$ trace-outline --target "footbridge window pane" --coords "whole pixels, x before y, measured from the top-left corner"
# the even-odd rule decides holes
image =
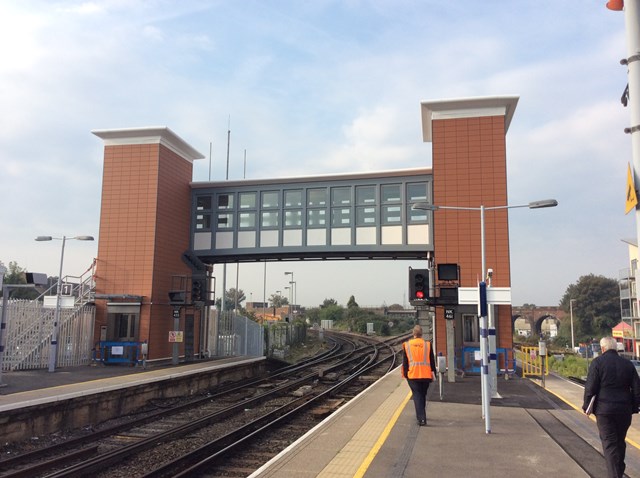
[[[382,206],[382,224],[400,224],[402,219],[401,214],[401,206]]]
[[[240,209],[256,209],[256,192],[252,192],[248,193],[239,193],[239,205]]]
[[[232,209],[234,208],[234,194],[229,194],[223,193],[225,194],[217,194],[217,208],[221,210]]]
[[[408,183],[407,186],[407,202],[422,202],[427,201],[427,183]]]
[[[410,208],[409,207],[407,211],[408,215],[408,222],[413,223],[422,223],[427,222],[428,218],[426,210],[414,210]]]
[[[273,228],[278,227],[279,223],[279,211],[263,211],[262,214],[262,224],[261,224],[263,228]]]
[[[361,226],[370,226],[376,224],[376,217],[377,207],[358,207],[356,211],[356,225]]]
[[[331,189],[332,199],[332,206],[342,206],[351,204],[351,187],[336,187]]]
[[[307,205],[312,207],[315,206],[325,206],[327,203],[327,188],[315,188],[313,189],[308,189],[307,194]]]
[[[256,227],[256,212],[243,212],[239,214],[239,228],[244,229],[252,229]]]
[[[262,200],[261,205],[263,209],[270,208],[279,208],[279,192],[275,191],[267,191],[262,193]]]
[[[332,227],[348,227],[352,224],[351,217],[351,208],[332,208]]]
[[[217,217],[217,229],[229,229],[233,227],[233,214],[229,214],[225,213],[226,214],[218,214]]]
[[[284,190],[284,203],[285,207],[302,207],[302,190]]]
[[[408,223],[424,223],[428,222],[428,212],[424,210],[413,210],[411,207],[412,204],[418,202],[423,202],[428,201],[428,184],[426,183],[408,183],[406,187],[407,189],[407,207],[406,214]]]
[[[302,224],[302,210],[285,210],[285,227],[300,227]]]
[[[211,200],[211,196],[198,196],[196,199],[196,210],[200,211],[207,210],[211,210],[211,206],[212,202]]]
[[[382,185],[381,187],[382,203],[397,203],[401,201],[401,189],[400,184],[391,184],[389,185]]]
[[[376,204],[376,190],[375,186],[356,186],[356,204],[361,205]]]
[[[307,227],[326,227],[326,209],[307,209]]]
[[[211,225],[211,215],[209,214],[197,214],[196,217],[196,229],[199,230],[206,230],[210,229]]]

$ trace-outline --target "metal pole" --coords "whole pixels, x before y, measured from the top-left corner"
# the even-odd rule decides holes
[[[623,9],[625,19],[627,51],[627,58],[620,62],[627,66],[628,76],[628,102],[630,113],[630,126],[623,131],[631,134],[633,174],[634,186],[637,192],[640,183],[639,179],[640,165],[640,100],[640,58],[638,54],[640,50],[640,9],[637,0],[625,0]],[[635,211],[637,241],[640,241],[640,209],[637,205]],[[637,356],[635,337],[635,325],[634,323],[633,358]],[[640,271],[636,271],[636,283],[640,283]]]
[[[174,307],[173,312],[173,330],[177,333],[180,328],[180,307]],[[179,344],[176,339],[173,344],[172,349],[172,365],[179,365]]]
[[[2,288],[3,297],[2,298],[2,308],[0,324],[0,388],[7,385],[2,381],[2,377],[3,359],[6,345],[7,323],[8,296],[10,292],[8,285],[3,285]]]
[[[49,358],[49,363],[48,372],[55,372],[57,357],[57,339],[59,326],[61,307],[61,295],[62,279],[63,267],[64,253],[66,241],[66,236],[62,236],[62,242],[61,255],[59,273],[57,284],[56,304],[53,328],[50,347]]]
[[[626,30],[627,48],[627,57],[624,61],[627,67],[628,73],[630,125],[624,132],[631,133],[633,168],[634,183],[637,190],[639,184],[640,160],[640,100],[640,64],[638,56],[640,49],[640,12],[638,0],[625,0],[624,5],[624,13]],[[637,238],[640,240],[640,209],[635,209]]]
[[[487,320],[486,316],[480,317],[481,339],[481,347],[482,369],[481,381],[482,391],[481,389],[483,409],[485,421],[485,430],[487,434],[491,433],[490,422],[490,397],[488,371],[489,365],[488,361]],[[486,260],[485,237],[485,208],[482,204],[480,207],[481,243],[481,260],[482,274],[483,282],[486,275]]]
[[[236,270],[236,278],[235,297],[234,309],[237,313],[239,303],[238,302],[238,298],[239,278],[239,261],[235,264],[237,265]]]
[[[263,324],[266,319],[266,292],[267,272],[267,263],[265,260],[264,264],[263,283]]]
[[[573,315],[573,302],[577,299],[570,299],[570,316],[571,336],[572,352],[575,352],[574,328]]]

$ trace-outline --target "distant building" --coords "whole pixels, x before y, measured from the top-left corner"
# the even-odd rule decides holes
[[[631,353],[635,356],[640,356],[639,345],[637,338],[640,337],[640,319],[638,309],[637,280],[638,268],[638,245],[636,239],[622,239],[627,244],[629,261],[628,267],[620,270],[618,278],[620,293],[620,305],[622,322],[630,327],[614,327],[613,334],[617,341],[622,344],[625,352]]]

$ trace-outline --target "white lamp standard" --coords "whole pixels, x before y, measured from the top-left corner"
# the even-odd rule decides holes
[[[292,286],[285,286],[284,289],[287,290],[288,290],[288,311],[289,321],[291,317],[291,302],[292,290]]]
[[[574,328],[573,315],[573,302],[577,301],[575,299],[570,299],[570,319],[571,333],[571,337],[572,351],[575,352]]]
[[[481,265],[482,269],[481,276],[484,281],[487,276],[486,259],[485,232],[485,211],[489,211],[501,209],[520,208],[526,207],[530,209],[553,207],[557,206],[558,202],[554,199],[536,201],[521,205],[509,205],[486,207],[483,204],[478,207],[446,206],[439,206],[424,202],[419,202],[412,205],[412,209],[435,211],[441,209],[459,210],[480,211],[481,240]],[[490,433],[490,409],[489,404],[490,400],[488,372],[489,368],[487,352],[491,355],[495,355],[495,341],[493,351],[489,350],[487,336],[490,335],[495,338],[495,324],[491,323],[487,326],[487,316],[480,316],[481,340],[482,372],[481,378],[482,390],[481,392],[483,412],[485,417],[486,433]],[[495,381],[497,385],[497,373],[494,366],[490,369],[495,372],[496,376]]]
[[[279,307],[281,306],[280,302],[281,290],[276,290],[278,308]],[[273,314],[275,320],[276,312],[276,302],[274,300],[273,310]]]
[[[295,289],[294,274],[291,270],[290,272],[284,272],[285,275],[289,275],[291,276],[291,280],[289,283],[291,287],[291,291],[290,289],[291,294],[289,306],[289,315],[291,319],[292,305],[292,303],[295,303]]]
[[[48,371],[51,372],[55,372],[57,353],[57,340],[59,327],[61,304],[62,274],[63,270],[64,252],[66,241],[68,239],[87,241],[94,241],[94,236],[81,236],[56,238],[51,236],[39,236],[34,239],[37,241],[42,241],[61,240],[62,244],[59,273],[57,282],[56,301],[56,305],[54,319],[54,323],[50,346],[49,364]]]

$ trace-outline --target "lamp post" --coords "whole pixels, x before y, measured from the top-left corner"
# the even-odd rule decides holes
[[[289,302],[289,315],[291,315],[291,302],[295,303],[296,299],[295,293],[296,291],[295,287],[296,283],[294,281],[293,276],[293,272],[286,272],[283,274],[287,276],[289,275],[291,276],[291,280],[289,281],[289,285],[292,287],[291,292],[291,299]]]
[[[53,328],[50,345],[48,372],[55,372],[57,353],[57,340],[59,328],[61,305],[61,299],[62,277],[63,266],[65,245],[67,240],[70,239],[85,241],[94,241],[94,236],[81,236],[69,237],[63,236],[60,238],[49,236],[39,236],[34,239],[37,241],[42,241],[61,240],[62,242],[60,264],[59,273],[57,282],[56,299],[56,303]]]
[[[295,302],[295,297],[294,293],[295,289],[294,274],[293,270],[288,272],[284,272],[285,275],[289,275],[291,276],[291,280],[289,283],[291,287],[290,293],[289,308],[289,316],[291,319],[292,306],[292,302]]]
[[[574,332],[573,311],[573,302],[577,300],[575,299],[570,299],[570,316],[571,336],[572,352],[576,353],[575,352],[575,347]]]
[[[549,199],[530,202],[528,204],[495,206],[487,207],[483,205],[476,207],[452,206],[441,206],[423,202],[419,202],[412,205],[412,209],[419,210],[426,210],[435,211],[441,209],[457,210],[480,211],[481,245],[481,270],[482,284],[486,285],[485,280],[487,276],[486,259],[485,232],[485,211],[489,211],[502,209],[521,208],[537,209],[557,206],[558,202],[554,199]],[[481,385],[482,407],[485,420],[485,426],[487,434],[491,433],[490,424],[490,409],[489,404],[490,400],[489,385],[489,365],[488,358],[496,359],[495,340],[495,325],[491,316],[492,322],[487,325],[487,316],[483,314],[480,318],[481,348],[482,364]],[[488,336],[493,336],[493,350],[489,350]],[[497,388],[497,371],[495,371],[495,367],[491,367],[495,377],[494,389]],[[480,297],[478,303],[480,307]],[[489,353],[489,358],[487,355],[487,350]]]
[[[287,290],[288,290],[288,315],[290,321],[291,311],[291,303],[292,287],[290,286],[285,286],[284,289]]]
[[[291,291],[292,300],[291,301],[291,310],[290,314],[293,315],[295,314],[296,296],[297,282],[295,281],[291,281],[289,282],[292,288]]]

